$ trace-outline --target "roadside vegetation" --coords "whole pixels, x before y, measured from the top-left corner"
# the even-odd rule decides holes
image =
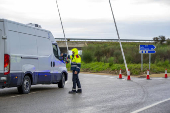
[[[165,41],[165,37],[158,36],[155,40],[155,36],[153,39],[155,42],[150,43],[140,42],[142,43],[136,42],[122,42],[122,44],[128,66],[132,75],[134,75],[145,74],[146,72],[149,68],[149,54],[144,54],[143,57],[143,71],[141,71],[141,55],[139,52],[139,45],[145,45],[149,44],[154,45],[156,46],[156,50],[155,48],[156,53],[151,55],[151,66],[150,73],[164,73],[167,68],[169,73],[170,71],[170,38]],[[96,72],[102,72],[115,74],[119,74],[119,70],[121,69],[123,74],[126,74],[126,71],[121,51],[120,46],[118,42],[88,42],[87,45],[89,46],[85,46],[82,50],[83,50],[82,55],[82,66],[81,71]],[[67,64],[67,67],[69,71],[70,64]]]

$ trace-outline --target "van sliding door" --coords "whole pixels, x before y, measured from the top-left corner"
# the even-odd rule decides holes
[[[51,72],[52,68],[51,64],[52,58],[52,49],[50,40],[47,38],[37,37],[38,53],[39,59],[38,57],[39,64],[39,68],[38,79],[38,83],[49,83],[53,82],[51,80]]]

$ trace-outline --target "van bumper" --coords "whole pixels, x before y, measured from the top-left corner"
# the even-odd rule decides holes
[[[4,75],[4,73],[0,73],[0,88],[9,87],[16,87],[20,86],[22,82],[22,78],[23,76],[22,75],[24,74],[20,73],[11,73],[7,75]]]
[[[0,74],[0,88],[5,88],[7,84],[6,85],[7,81],[7,76],[1,73]]]
[[[4,75],[4,73],[0,73],[0,88],[2,88],[9,87],[10,77],[9,75]]]

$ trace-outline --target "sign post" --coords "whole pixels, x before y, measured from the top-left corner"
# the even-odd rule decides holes
[[[143,71],[143,53],[141,53],[141,71]]]
[[[141,53],[141,71],[143,71],[143,52],[145,54],[149,54],[149,69],[150,71],[151,59],[151,54],[155,53],[157,52],[153,49],[157,48],[153,45],[139,45],[139,53]]]
[[[149,53],[149,70],[150,70],[151,58],[151,53]]]

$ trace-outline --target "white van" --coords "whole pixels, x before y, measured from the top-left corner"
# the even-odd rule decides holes
[[[66,66],[63,62],[59,60],[60,52],[59,48],[51,32],[47,30],[42,29],[36,24],[35,23],[33,28],[33,24],[29,25],[22,24],[17,22],[11,21],[4,19],[0,19],[0,88],[11,87],[18,87],[18,92],[21,93],[29,93],[30,91],[31,85],[40,84],[58,84],[59,89],[60,88],[64,88],[65,82],[68,78],[68,74],[67,71]]]

